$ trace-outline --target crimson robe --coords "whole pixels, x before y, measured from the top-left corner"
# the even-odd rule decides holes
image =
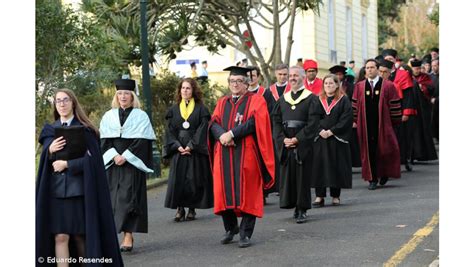
[[[355,86],[354,91],[352,96],[354,121],[357,125],[357,131],[360,148],[362,168],[362,178],[367,181],[381,177],[385,177],[400,178],[400,152],[397,139],[393,126],[401,123],[401,101],[396,88],[393,83],[387,80],[383,80],[380,92],[380,97],[378,105],[378,139],[376,151],[377,173],[372,173],[370,165],[367,128],[365,99],[366,87],[366,80],[358,82]]]
[[[310,84],[309,83],[306,77],[304,80],[304,85],[306,89],[310,90],[313,94],[318,95],[319,95],[320,92],[323,86],[323,80],[316,77],[313,82],[314,83]]]
[[[429,75],[425,73],[421,73],[417,76],[413,76],[419,84],[423,93],[426,98],[426,99],[431,100],[431,95],[429,91],[429,88],[433,86],[432,81]]]
[[[209,141],[212,170],[214,181],[214,213],[218,215],[228,209],[233,209],[237,216],[241,216],[243,212],[260,218],[263,217],[263,189],[270,189],[274,183],[275,164],[270,119],[266,106],[265,99],[260,95],[247,92],[234,104],[231,96],[225,96],[219,99],[211,119],[211,124],[216,123],[227,131],[236,127],[239,120],[235,120],[237,113],[242,114],[241,123],[245,123],[252,117],[255,121],[255,133],[247,135],[240,139],[234,139],[236,147],[225,147],[219,141],[214,139],[212,133],[209,134]],[[263,167],[270,174],[268,182],[263,180]]]

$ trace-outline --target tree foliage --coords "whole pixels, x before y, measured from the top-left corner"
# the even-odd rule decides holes
[[[397,36],[397,32],[393,29],[392,24],[400,19],[399,16],[399,11],[401,6],[406,3],[406,0],[377,0],[378,20],[378,37],[379,49],[382,49],[382,44],[384,44],[389,37],[393,37]]]

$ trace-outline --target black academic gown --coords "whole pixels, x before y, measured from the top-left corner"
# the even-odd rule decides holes
[[[358,141],[357,132],[357,128],[352,128],[352,132],[349,141],[351,153],[351,157],[352,167],[360,167],[362,166],[360,156],[360,149]],[[349,100],[351,101],[354,90],[354,82],[353,84],[354,77],[349,75],[350,76],[346,76],[346,82],[342,84],[345,88],[345,92]]]
[[[316,137],[313,144],[313,174],[312,187],[320,187],[324,188],[328,187],[337,188],[352,188],[352,167],[349,141],[351,137],[353,117],[352,112],[352,104],[348,97],[344,95],[334,104],[334,97],[328,98],[326,110],[322,104],[326,99],[319,99],[320,103],[318,106],[318,113],[322,114]],[[326,139],[318,135],[321,130],[330,130],[334,135]],[[334,105],[331,109],[331,104]]]
[[[415,126],[412,159],[420,161],[427,161],[434,160],[438,159],[436,149],[434,144],[431,126],[432,106],[429,99],[424,95],[417,81],[414,79],[415,89],[415,98],[417,106],[417,115],[415,119]]]
[[[273,110],[272,116],[273,120],[273,137],[277,151],[278,162],[281,168],[280,187],[280,208],[296,208],[306,210],[311,208],[311,193],[310,188],[312,172],[312,146],[313,140],[316,135],[320,114],[317,114],[317,100],[315,95],[311,94],[299,103],[293,111],[290,104],[286,102],[283,96],[278,100]],[[296,148],[287,149],[283,142],[284,138],[292,138],[297,137],[299,143]],[[302,89],[295,94],[291,93],[293,99],[297,99],[303,91]],[[300,125],[295,125],[295,121],[301,122]]]
[[[85,133],[86,139],[87,152],[83,160],[84,198],[85,236],[85,257],[90,259],[97,258],[111,259],[112,263],[106,265],[111,266],[124,266],[119,248],[111,203],[102,156],[99,146],[98,138],[92,130],[87,129]],[[46,123],[40,135],[39,142],[43,145],[43,149],[40,160],[36,185],[36,236],[36,259],[42,257],[46,260],[41,264],[36,260],[36,266],[40,266],[53,265],[46,262],[47,257],[54,257],[55,253],[55,246],[54,235],[50,233],[49,200],[51,196],[50,187],[53,172],[52,163],[49,159],[48,152],[49,147],[54,139],[54,127]],[[106,264],[96,263],[90,263],[85,266],[101,266]],[[73,251],[70,252],[72,257],[78,256]],[[74,125],[79,122],[74,119],[72,125]],[[74,245],[74,241],[70,244]]]
[[[432,129],[433,137],[439,140],[439,74],[437,75],[431,72],[430,77],[433,82],[433,87],[431,95],[435,98],[435,103],[433,104],[432,123]]]
[[[409,115],[407,121],[403,122],[399,125],[394,127],[398,140],[400,151],[400,162],[405,165],[411,157],[413,150],[413,143],[415,128],[415,119],[416,115]],[[411,110],[416,111],[415,94],[415,90],[413,86],[408,88],[402,88],[403,97],[401,103],[402,111],[403,115],[407,115],[404,110]],[[396,75],[398,74],[399,70],[391,73],[390,79],[392,82],[396,80]]]
[[[113,211],[114,211],[115,222],[118,232],[135,232],[148,233],[148,227],[147,193],[146,184],[147,174],[126,161],[121,167],[113,163],[106,171],[108,179]],[[146,166],[152,166],[152,141],[147,139],[138,138],[134,139],[120,138],[101,138],[101,146],[103,153],[113,147],[120,155],[127,149],[136,156],[141,159]],[[125,110],[125,112],[119,116],[121,125],[124,124],[133,107]],[[123,112],[119,107],[118,112]]]
[[[188,129],[184,129],[182,125],[184,121],[180,113],[179,104],[174,104],[168,111],[166,116],[167,124],[163,149],[163,158],[171,160],[167,191],[165,201],[165,207],[174,209],[178,207],[187,207],[205,209],[213,207],[213,191],[212,176],[210,166],[207,140],[208,124],[210,117],[208,109],[201,104],[196,104],[193,111],[188,119],[190,126]],[[189,147],[192,149],[191,154],[182,156],[177,149],[181,146],[183,148]]]

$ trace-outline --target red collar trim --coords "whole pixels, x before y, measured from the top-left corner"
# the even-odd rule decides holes
[[[327,98],[322,99],[321,97],[320,100],[320,101],[323,106],[324,109],[327,115],[329,115],[331,111],[334,107],[339,101],[342,97],[338,98],[340,99],[334,100],[332,101],[330,105],[328,105],[327,100]]]

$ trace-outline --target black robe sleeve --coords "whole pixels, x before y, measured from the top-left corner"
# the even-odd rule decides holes
[[[350,137],[352,130],[352,124],[353,120],[351,101],[345,96],[343,96],[340,103],[338,103],[342,109],[342,113],[338,119],[338,122],[334,126],[330,128],[331,132],[336,136],[343,139],[343,140],[347,141],[351,138]]]
[[[178,130],[173,126],[172,122],[173,114],[174,116],[173,110],[174,106],[173,105],[168,111],[165,117],[167,121],[167,126],[165,130],[165,141],[163,145],[163,158],[170,158],[174,153],[178,152],[178,149],[181,145],[177,137],[177,132]]]
[[[255,121],[254,117],[251,117],[245,122],[244,123],[237,126],[232,129],[232,132],[234,136],[234,139],[239,139],[251,134],[255,133]]]
[[[275,145],[277,157],[280,161],[280,163],[285,161],[284,160],[286,159],[286,155],[285,151],[286,151],[283,141],[285,137],[284,130],[282,122],[282,117],[281,106],[280,108],[281,100],[277,101],[274,107],[271,115],[272,119],[273,127],[272,134],[275,142],[274,146]]]
[[[227,131],[222,127],[222,126],[215,122],[213,122],[210,128],[212,135],[213,136],[215,140],[219,140],[219,137]]]
[[[203,106],[201,106],[199,110],[199,114],[200,123],[194,134],[192,139],[188,142],[186,146],[197,152],[201,154],[208,155],[207,138],[207,131],[208,123],[210,119],[210,114],[207,108]]]

